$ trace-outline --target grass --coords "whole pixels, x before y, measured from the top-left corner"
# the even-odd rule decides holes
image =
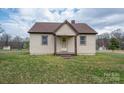
[[[98,53],[94,56],[76,56],[71,59],[63,59],[62,57],[50,55],[36,56],[30,56],[28,52],[24,50],[23,51],[19,50],[21,51],[9,51],[11,52],[5,51],[0,51],[0,83],[34,83],[32,84],[39,83],[63,83],[67,83],[65,84],[72,83],[76,84],[85,83],[124,83],[124,54],[101,53]]]

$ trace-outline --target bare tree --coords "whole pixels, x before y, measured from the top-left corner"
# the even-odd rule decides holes
[[[9,42],[11,38],[11,36],[9,34],[5,33],[3,33],[0,40],[3,44],[3,46],[8,46]]]
[[[23,48],[25,49],[29,49],[29,37],[26,37],[24,40],[24,44]]]
[[[23,39],[21,37],[17,36],[13,38],[12,43],[13,48],[19,49],[23,48]]]
[[[4,32],[4,30],[1,25],[0,23],[0,33]]]
[[[120,29],[117,29],[111,32],[111,36],[118,39],[119,40],[121,40],[122,37],[124,32],[123,33],[122,29],[118,28]]]
[[[109,44],[110,34],[108,33],[101,33],[103,34],[97,35],[97,39],[96,43],[97,45],[97,49],[100,47],[104,47],[104,48],[108,49]]]

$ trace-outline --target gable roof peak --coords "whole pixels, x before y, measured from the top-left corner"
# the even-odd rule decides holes
[[[53,32],[56,33],[58,29],[59,29],[65,24],[69,25],[75,32],[75,33],[79,33],[78,32],[69,21],[65,20],[62,24],[58,26],[58,28]]]

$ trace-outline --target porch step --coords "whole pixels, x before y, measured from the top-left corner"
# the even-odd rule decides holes
[[[68,59],[72,58],[75,54],[76,53],[72,52],[63,51],[61,52],[56,53],[56,55],[60,56],[66,59]]]
[[[59,55],[65,59],[71,59],[73,55],[66,54],[64,55]]]

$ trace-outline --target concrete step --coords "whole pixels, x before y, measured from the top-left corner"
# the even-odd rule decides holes
[[[72,58],[72,55],[64,54],[66,55],[59,55],[65,59],[69,59]]]

